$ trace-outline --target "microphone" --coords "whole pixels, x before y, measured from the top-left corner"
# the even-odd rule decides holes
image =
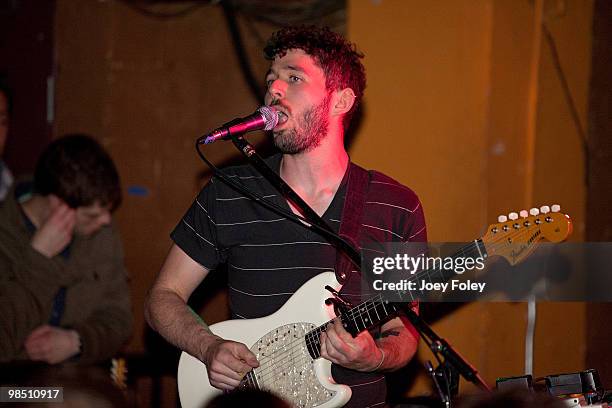
[[[221,126],[210,133],[200,137],[197,144],[210,144],[218,140],[227,140],[232,136],[241,135],[248,132],[262,129],[267,131],[272,129],[277,125],[279,120],[277,110],[271,106],[262,106],[252,114],[243,118],[237,118]]]

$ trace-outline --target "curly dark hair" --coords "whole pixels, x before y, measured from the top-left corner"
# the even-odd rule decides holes
[[[34,191],[43,196],[54,194],[65,202],[71,208],[93,205],[96,201],[103,206],[110,206],[112,212],[120,205],[122,198],[119,176],[116,168],[110,156],[98,142],[89,136],[82,134],[70,134],[56,140],[49,144],[37,162],[34,177]]]
[[[356,45],[348,41],[343,37],[326,27],[307,26],[285,27],[272,34],[263,51],[266,59],[273,60],[277,57],[283,57],[290,49],[300,49],[314,58],[325,74],[326,82],[326,88],[330,91],[351,88],[356,96],[354,105],[344,118],[343,125],[346,130],[361,101],[366,85],[365,69],[361,61],[364,55],[356,50]]]

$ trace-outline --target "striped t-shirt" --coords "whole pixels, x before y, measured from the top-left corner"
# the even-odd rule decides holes
[[[266,316],[278,310],[300,286],[320,272],[335,270],[336,250],[323,236],[306,228],[303,224],[286,218],[238,192],[214,176],[203,189],[171,235],[175,243],[194,260],[209,270],[214,270],[221,264],[227,264],[230,308],[233,318],[253,318]],[[368,251],[383,251],[382,244],[387,242],[426,241],[426,232],[423,211],[417,196],[408,188],[378,172],[372,172],[362,220],[361,241],[362,249]],[[362,373],[334,366],[333,375],[337,381],[351,386],[353,394],[348,406],[383,406],[386,390],[384,376],[378,373]],[[279,192],[251,166],[237,166],[222,170],[225,174],[290,212],[289,205]],[[322,218],[338,232],[348,181],[345,175],[335,196]],[[275,155],[268,159],[268,164],[278,172],[282,155]],[[350,302],[359,303],[361,296],[359,290],[344,294]]]

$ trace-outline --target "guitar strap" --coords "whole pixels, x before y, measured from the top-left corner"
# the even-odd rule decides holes
[[[345,197],[342,213],[339,235],[353,246],[357,250],[361,249],[360,242],[360,232],[365,203],[369,187],[371,173],[354,163],[350,163],[347,190]],[[338,282],[344,285],[351,273],[356,267],[344,252],[337,250],[336,267],[335,271]]]

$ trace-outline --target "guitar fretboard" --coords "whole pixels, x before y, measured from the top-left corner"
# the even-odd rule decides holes
[[[339,318],[344,328],[351,334],[356,335],[360,332],[376,326],[384,322],[397,314],[398,310],[396,306],[387,300],[383,299],[382,295],[378,294],[373,298],[366,301],[340,315]],[[305,338],[309,353],[313,359],[320,358],[320,334],[326,330],[328,324],[332,324],[334,320],[330,320],[329,322],[314,329],[307,333]]]

